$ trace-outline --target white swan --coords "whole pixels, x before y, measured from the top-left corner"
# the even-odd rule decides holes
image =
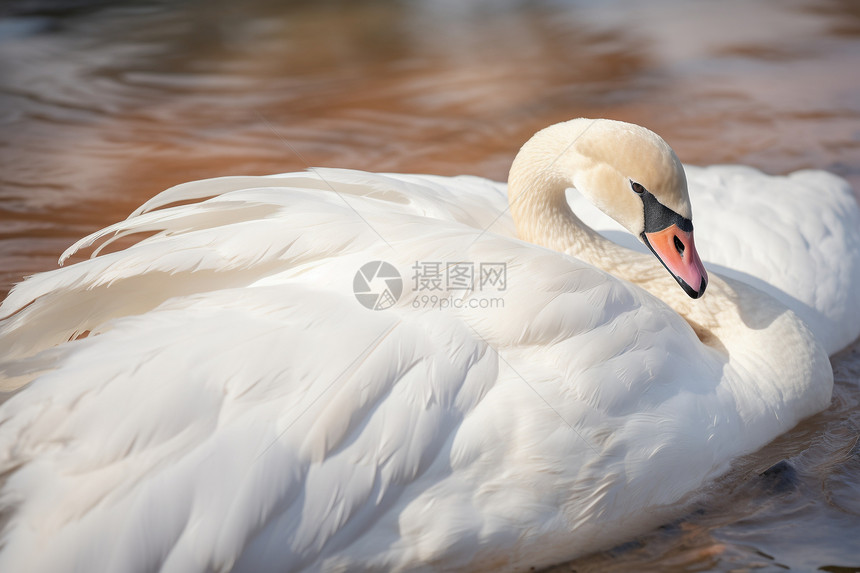
[[[731,459],[756,449],[829,403],[832,375],[826,354],[815,339],[820,333],[832,350],[858,335],[856,282],[860,276],[860,214],[844,181],[818,174],[794,176],[790,184],[813,187],[800,210],[814,210],[829,232],[803,252],[759,242],[782,232],[789,246],[809,239],[804,224],[761,215],[762,235],[746,220],[721,218],[737,234],[750,231],[748,257],[760,246],[776,259],[771,266],[748,265],[739,269],[820,321],[808,328],[791,310],[754,288],[713,274],[702,299],[705,273],[695,255],[684,171],[671,149],[651,131],[619,122],[578,119],[543,130],[524,146],[511,168],[511,218],[505,211],[504,186],[474,177],[450,178],[322,170],[271,177],[233,177],[185,184],[164,192],[124,221],[80,241],[70,252],[117,233],[157,232],[127,248],[31,278],[12,290],[0,310],[0,376],[7,388],[28,385],[0,405],[0,521],[3,525],[0,571],[69,571],[522,570],[551,564],[624,541],[678,512],[685,500],[727,469]],[[645,237],[683,288],[650,256],[621,248],[580,225],[563,198],[572,185],[635,235]],[[388,261],[404,276],[403,292],[393,307],[378,312],[359,304],[353,292],[356,273],[367,261]],[[496,281],[471,290],[430,291],[435,265],[505,269],[506,285]],[[727,176],[767,181],[764,175],[729,170]],[[702,182],[725,176],[720,170],[700,172]],[[829,322],[839,327],[833,335],[816,332]],[[781,283],[768,272],[788,274]]]

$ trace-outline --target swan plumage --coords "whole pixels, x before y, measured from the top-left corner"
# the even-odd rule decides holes
[[[507,209],[506,186],[476,177],[377,174],[331,168],[269,177],[231,177],[182,184],[154,198],[126,220],[82,240],[65,255],[122,234],[153,233],[130,246],[29,278],[11,292],[0,309],[0,374],[9,388],[28,384],[0,406],[0,516],[4,521],[0,570],[244,571],[402,569],[526,570],[617,543],[657,525],[695,492],[726,471],[733,458],[755,450],[829,403],[833,374],[815,331],[778,302],[735,280],[714,277],[705,298],[689,300],[651,257],[639,287],[566,253],[521,241]],[[836,323],[835,309],[858,312],[844,293],[858,273],[857,231],[843,226],[860,218],[845,184],[832,176],[808,174],[828,192],[804,198],[832,216],[829,252],[814,255],[819,282],[836,281],[827,292],[790,279],[773,287]],[[474,261],[506,264],[505,290],[442,291],[447,308],[413,308],[418,292],[408,274],[417,261]],[[358,304],[351,289],[356,271],[368,261],[387,261],[401,271],[404,293],[392,307],[378,312]],[[688,172],[701,249],[719,233],[698,222],[708,192],[719,206],[719,185],[699,185],[716,177],[768,177],[727,167],[727,173]],[[734,339],[679,314],[689,308],[740,323],[737,307],[719,302],[733,296],[753,296],[758,310]],[[803,276],[807,259],[799,255],[772,264],[741,267],[741,272],[772,285],[780,268]],[[827,349],[856,338],[857,322],[841,325]],[[673,288],[670,306],[646,290],[661,282]],[[726,249],[720,263],[727,268],[751,251]],[[490,296],[505,303],[492,309],[471,304]]]

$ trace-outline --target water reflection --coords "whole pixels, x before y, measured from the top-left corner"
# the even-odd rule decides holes
[[[686,163],[741,162],[776,173],[808,167],[826,168],[850,178],[860,189],[860,5],[852,0],[783,0],[706,2],[616,0],[612,2],[376,1],[371,2],[183,1],[6,0],[0,12],[0,295],[26,274],[55,267],[57,255],[79,237],[124,216],[155,192],[182,181],[229,174],[284,172],[316,164],[403,172],[472,173],[504,180],[514,152],[537,128],[576,116],[605,116],[644,124],[665,136]],[[640,549],[607,554],[577,565],[578,570],[698,568],[727,569],[740,563],[751,567],[757,550],[791,556],[795,542],[777,526],[802,518],[835,539],[816,556],[816,564],[860,565],[860,550],[843,532],[850,527],[825,508],[807,515],[756,512],[763,494],[741,494],[726,513],[685,522],[667,537],[646,539]],[[837,439],[846,419],[856,435],[857,415],[840,406],[791,436],[799,451],[774,450],[775,461],[805,451],[813,442],[831,463],[799,498],[815,505],[827,499],[856,519],[856,445],[844,455],[845,442],[818,444],[818,439]],[[843,380],[836,401],[856,404],[858,371]],[[747,537],[743,519],[757,525]],[[856,364],[850,355],[837,364]]]

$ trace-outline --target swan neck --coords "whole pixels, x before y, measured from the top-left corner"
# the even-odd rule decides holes
[[[566,189],[573,188],[577,171],[570,169],[571,159],[569,149],[546,146],[539,134],[525,145],[515,159],[509,177],[508,191],[510,208],[519,238],[523,240],[574,256],[596,266],[605,267],[604,263],[618,247],[587,226],[573,213],[566,199]]]

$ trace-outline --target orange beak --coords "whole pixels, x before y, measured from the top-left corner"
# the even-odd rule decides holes
[[[660,231],[641,234],[645,243],[663,264],[690,297],[695,299],[703,296],[708,280],[708,276],[703,264],[696,250],[692,231],[683,231],[675,223]]]

